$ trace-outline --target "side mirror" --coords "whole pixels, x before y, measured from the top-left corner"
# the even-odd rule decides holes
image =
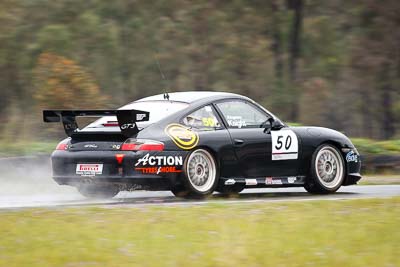
[[[282,122],[278,120],[274,120],[272,123],[272,125],[271,129],[274,130],[278,130],[284,127],[285,126]]]
[[[275,119],[271,117],[271,119],[270,117],[265,125],[264,129],[264,133],[270,134],[271,130],[278,130],[284,127],[284,123],[283,125],[279,120],[275,120]]]
[[[265,123],[264,131],[262,132],[269,134],[270,134],[271,130],[273,129],[273,125],[275,121],[271,116],[267,121],[269,123]]]

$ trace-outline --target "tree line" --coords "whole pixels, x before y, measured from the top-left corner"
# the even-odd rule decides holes
[[[210,1],[162,0],[157,1],[129,0],[108,1],[104,0],[2,0],[0,4],[0,122],[6,126],[0,132],[2,136],[32,136],[43,137],[40,121],[40,108],[114,108],[138,98],[163,92],[166,87],[169,91],[210,90],[235,92],[249,96],[286,121],[330,127],[354,136],[384,139],[399,138],[400,108],[400,2],[395,0],[374,0],[356,1],[334,0],[321,1],[311,0],[258,0]]]

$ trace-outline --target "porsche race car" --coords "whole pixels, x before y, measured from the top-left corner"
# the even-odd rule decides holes
[[[231,93],[195,91],[155,95],[132,102],[116,110],[43,110],[43,118],[45,122],[61,122],[68,137],[59,143],[51,156],[53,173],[53,178],[58,184],[74,186],[86,197],[112,197],[124,190],[171,190],[176,196],[192,198],[203,197],[211,194],[215,191],[226,194],[238,193],[247,188],[282,187],[303,187],[310,193],[333,193],[343,186],[355,184],[361,179],[360,170],[361,166],[360,155],[350,140],[343,134],[334,130],[318,127],[289,127],[273,114],[254,101],[244,96]],[[77,117],[100,117],[95,121],[79,130]]]

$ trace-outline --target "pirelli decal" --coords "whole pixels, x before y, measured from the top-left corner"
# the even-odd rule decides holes
[[[199,137],[197,133],[182,125],[178,124],[170,124],[165,128],[165,132],[179,148],[186,150],[192,149],[193,148],[197,145],[199,141]]]

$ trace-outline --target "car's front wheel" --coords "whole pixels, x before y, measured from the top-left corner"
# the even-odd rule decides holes
[[[343,157],[337,148],[331,145],[327,144],[323,144],[317,148],[312,157],[311,166],[310,176],[305,186],[304,186],[307,191],[311,193],[326,194],[335,192],[339,189],[343,182],[345,175],[345,170]]]
[[[100,199],[98,198],[107,199],[112,198],[118,194],[119,192],[119,188],[115,186],[98,185],[86,184],[82,184],[78,186],[77,187],[78,192],[87,198],[95,198]]]
[[[175,188],[172,191],[176,196],[194,198],[198,198],[207,196],[212,194],[216,187],[218,182],[218,174],[217,165],[215,160],[212,154],[208,151],[204,149],[197,149],[190,153],[185,162],[184,167],[183,184],[181,187]]]

